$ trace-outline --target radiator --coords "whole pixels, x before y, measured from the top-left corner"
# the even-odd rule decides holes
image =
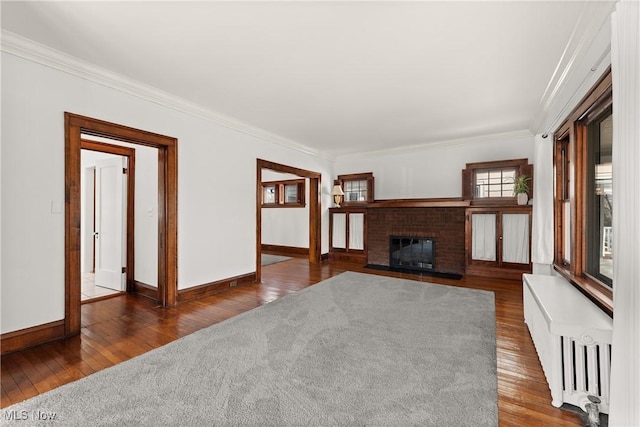
[[[600,411],[605,413],[609,412],[609,396],[612,326],[612,319],[563,278],[554,276],[523,274],[524,318],[532,338],[550,389],[553,406],[560,407],[564,402],[580,407],[586,411],[587,396],[592,395],[601,398]]]

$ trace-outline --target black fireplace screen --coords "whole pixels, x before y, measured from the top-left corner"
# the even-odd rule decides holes
[[[435,243],[432,239],[424,238],[398,237],[391,236],[390,241],[390,267],[394,268],[409,269],[414,269],[430,271],[434,271],[435,257]]]

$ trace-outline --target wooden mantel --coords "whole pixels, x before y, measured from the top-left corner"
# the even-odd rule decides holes
[[[399,199],[377,200],[367,203],[343,203],[342,207],[347,208],[364,208],[368,209],[377,208],[412,208],[435,207],[469,207],[471,204],[469,200],[465,200],[461,198],[422,198],[420,199]]]

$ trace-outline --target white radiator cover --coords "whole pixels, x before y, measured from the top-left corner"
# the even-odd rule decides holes
[[[550,388],[553,406],[560,407],[564,402],[581,407],[584,411],[588,395],[595,395],[601,399],[600,412],[609,413],[609,391],[612,330],[612,319],[563,278],[554,276],[523,274],[524,319],[528,327]]]

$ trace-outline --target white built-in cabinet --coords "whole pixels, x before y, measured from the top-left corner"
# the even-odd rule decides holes
[[[507,207],[471,207],[466,210],[465,236],[466,256],[466,274],[492,277],[520,279],[522,274],[531,272],[531,206],[509,206]]]
[[[366,259],[366,210],[361,208],[330,208],[330,256],[334,259],[352,260],[363,261]]]

